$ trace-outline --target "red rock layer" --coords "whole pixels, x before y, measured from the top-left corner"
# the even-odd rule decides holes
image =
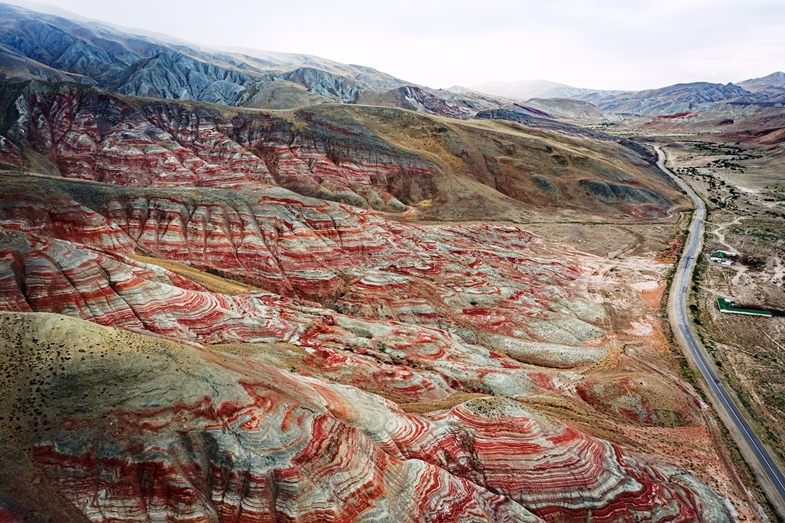
[[[305,193],[380,209],[400,210],[405,177],[435,175],[431,165],[374,145],[374,137],[363,137],[368,149],[357,149],[354,131],[303,112],[303,122],[331,133],[300,134],[284,118],[224,119],[215,111],[148,102],[140,108],[85,87],[30,88],[17,101],[19,116],[10,136],[33,147],[72,180],[3,174],[6,191],[0,195],[0,310],[15,311],[0,321],[0,374],[9,391],[0,401],[0,415],[20,428],[11,433],[0,423],[4,442],[29,437],[18,449],[34,448],[32,463],[88,518],[98,521],[536,521],[536,514],[549,521],[726,521],[723,501],[690,476],[522,408],[512,398],[530,394],[580,405],[580,397],[599,406],[590,383],[579,383],[581,368],[605,357],[603,321],[574,284],[580,271],[560,261],[531,255],[532,236],[514,227],[482,224],[425,227],[388,221],[369,211],[302,196],[271,184],[282,183]],[[210,291],[186,277],[124,255],[136,250],[248,282],[265,289],[232,296]],[[406,415],[390,402],[454,404],[458,391],[496,396],[419,416]],[[564,377],[537,365],[577,368]],[[16,162],[13,148],[5,144],[5,156]],[[229,353],[254,354],[248,360]]]
[[[42,316],[47,328],[32,330],[35,341],[23,341],[34,353],[25,353],[2,340],[0,375],[5,382],[18,363],[38,361],[21,372],[26,375],[52,374],[53,379],[42,381],[36,401],[37,419],[27,415],[31,408],[21,407],[15,415],[24,420],[26,437],[33,440],[32,462],[61,495],[93,521],[137,521],[142,520],[248,522],[390,521],[499,522],[537,521],[536,517],[517,503],[420,460],[402,460],[383,451],[360,429],[347,424],[328,410],[309,380],[248,361],[239,360],[169,343],[148,345],[146,340],[115,331],[100,331],[54,317]],[[108,342],[92,344],[87,350],[63,349],[58,333]],[[1,315],[0,327],[4,335],[35,316]],[[98,394],[94,394],[89,377],[108,371],[113,375]],[[68,398],[81,398],[77,412]],[[0,411],[7,416],[9,403],[2,401]],[[16,353],[16,361],[6,359],[8,349]],[[172,380],[181,371],[187,372],[187,379]],[[107,345],[114,348],[107,360],[105,351]]]
[[[19,167],[21,164],[21,156],[18,147],[4,136],[0,135],[0,167]]]
[[[314,378],[305,382],[323,398],[331,414],[368,435],[385,453],[400,461],[420,460],[514,501],[552,521],[582,521],[588,513],[597,521],[623,521],[655,515],[677,521],[699,521],[706,509],[698,498],[707,495],[712,507],[716,502],[709,491],[693,480],[680,481],[683,472],[648,464],[640,457],[561,424],[538,419],[506,399],[479,400],[421,418],[407,416],[375,396],[360,392],[361,388],[375,390],[401,401],[429,401],[447,398],[457,390],[503,394],[512,389],[516,395],[533,390],[539,380],[514,360],[458,341],[445,332],[391,322],[370,322],[301,307],[271,295],[229,297],[209,292],[169,272],[64,241],[27,236],[28,248],[9,253],[12,260],[22,259],[23,267],[0,268],[0,274],[11,272],[14,277],[1,279],[0,309],[10,310],[25,299],[29,310],[66,313],[99,323],[175,338],[206,342],[285,342],[305,348],[311,354],[301,362],[308,371],[354,387],[337,388]],[[139,475],[134,468],[126,469],[125,460],[102,462],[94,455],[80,455],[75,462],[48,446],[37,458],[52,470],[101,469],[120,477]],[[242,415],[217,404],[199,409],[223,413],[239,425],[228,428],[237,437],[237,427],[256,429],[271,413],[238,408]],[[317,429],[337,442],[317,444],[339,452],[342,445],[360,449],[363,443],[328,420]],[[270,384],[242,383],[248,393],[266,405],[277,402],[265,397]],[[297,459],[312,468],[324,450]],[[155,481],[176,484],[166,466]],[[298,390],[298,376],[288,376],[287,390]],[[271,373],[271,368],[246,361],[241,365]],[[388,352],[407,366],[383,361]],[[87,491],[102,490],[98,483],[82,487]],[[361,452],[363,464],[374,449]],[[352,457],[340,461],[356,468]],[[22,286],[10,290],[8,283],[21,282]],[[142,413],[142,419],[154,418],[156,413]],[[299,475],[290,481],[303,482],[305,478]]]
[[[425,228],[386,224],[390,237],[401,237],[400,244],[407,246],[407,256],[379,265],[351,283],[334,305],[335,309],[366,317],[388,319],[444,327],[461,327],[525,338],[535,337],[526,330],[531,319],[548,316],[551,304],[571,297],[566,287],[579,275],[578,270],[561,262],[534,258],[529,254],[528,245],[531,235],[514,227],[480,224]]]
[[[35,93],[19,100],[17,107],[21,114],[15,132],[29,142],[41,153],[47,155],[65,176],[123,185],[144,186],[151,185],[219,185],[224,188],[240,187],[252,182],[273,182],[263,163],[223,137],[204,129],[198,142],[200,127],[198,121],[190,126],[193,147],[189,149],[179,144],[172,135],[147,121],[139,111],[114,97],[93,91],[84,91],[74,87],[64,87],[52,93]],[[197,154],[213,147],[215,153],[207,155],[207,160],[221,159],[222,165],[201,159]]]
[[[68,197],[60,195],[46,195],[45,201],[30,197],[29,193],[7,188],[7,192],[0,199],[0,226],[10,230],[15,230],[47,237],[69,240],[122,253],[132,253],[137,244],[116,224],[100,214]]]
[[[436,464],[455,474],[510,497],[549,521],[581,521],[588,517],[593,521],[644,520],[652,514],[674,521],[698,521],[706,508],[696,497],[692,484],[680,480],[681,473],[670,467],[653,466],[644,459],[617,446],[589,436],[565,425],[549,423],[541,424],[529,413],[512,402],[496,399],[488,399],[462,404],[446,412],[428,416],[436,428],[421,442],[400,446],[417,449],[408,457],[420,457]]]
[[[359,209],[302,197],[278,188],[231,197],[192,191],[174,191],[163,197],[150,190],[112,191],[100,185],[65,183],[65,189],[85,204],[66,197],[53,198],[46,192],[14,190],[0,200],[0,226],[125,252],[136,247],[156,256],[228,275],[280,294],[320,301],[340,312],[371,319],[381,319],[453,329],[469,329],[537,341],[539,335],[528,328],[531,321],[554,317],[553,304],[574,298],[568,287],[580,274],[577,269],[558,261],[533,257],[527,249],[532,235],[513,227],[483,224],[425,227],[391,222]],[[86,206],[89,202],[101,215]]]
[[[202,109],[188,110],[175,104],[149,103],[140,110],[113,96],[74,86],[64,86],[22,94],[16,103],[20,115],[12,132],[18,139],[28,143],[51,160],[64,176],[128,186],[192,186],[229,188],[258,187],[279,183],[297,191],[359,206],[398,212],[407,209],[389,190],[401,176],[428,180],[438,168],[434,165],[410,160],[402,161],[389,155],[381,157],[372,151],[348,151],[340,157],[330,149],[331,144],[296,135],[288,122],[265,116],[251,128],[240,115],[231,122],[223,120],[217,112]],[[12,142],[0,142],[0,163],[19,164],[18,151]]]
[[[160,374],[169,385],[134,383],[129,397],[120,392],[102,392],[97,398],[114,397],[98,428],[92,419],[52,413],[45,421],[56,429],[37,444],[34,460],[73,504],[92,519],[130,520],[168,517],[183,521],[214,519],[318,521],[355,521],[385,513],[395,521],[418,521],[426,514],[444,514],[445,521],[515,521],[533,518],[528,511],[553,521],[627,521],[632,519],[696,521],[725,518],[723,504],[697,480],[558,423],[533,416],[506,398],[478,400],[423,417],[408,416],[367,389],[402,402],[443,401],[459,391],[507,396],[554,393],[554,384],[534,368],[439,329],[387,320],[358,318],[262,292],[229,296],[212,292],[170,271],[132,260],[101,245],[130,247],[127,240],[169,256],[194,243],[215,258],[226,249],[219,244],[249,229],[275,231],[276,241],[260,241],[285,274],[321,277],[319,261],[342,269],[341,276],[357,274],[349,286],[374,280],[361,272],[361,262],[379,264],[370,274],[388,284],[407,280],[433,282],[427,303],[448,303],[465,289],[481,291],[467,294],[500,304],[498,316],[516,308],[527,293],[517,287],[542,288],[543,298],[560,299],[560,290],[577,273],[562,265],[524,257],[529,236],[512,227],[488,226],[418,227],[388,223],[363,212],[289,195],[279,189],[253,204],[238,202],[232,209],[248,206],[245,214],[227,217],[227,203],[211,205],[110,193],[105,215],[129,234],[108,235],[106,221],[82,206],[52,207],[50,218],[38,223],[35,215],[11,198],[3,206],[0,259],[0,310],[54,312],[161,337],[206,344],[244,342],[287,345],[271,349],[265,358],[286,369],[286,346],[302,352],[296,364],[307,377],[282,372],[253,361],[205,351],[173,365],[190,376],[175,393],[162,393],[180,380]],[[194,360],[209,359],[197,382],[219,375],[218,366],[234,373],[229,380],[193,390]],[[468,313],[451,305],[439,309],[456,327]],[[81,234],[66,225],[73,222],[95,246],[72,241]],[[411,318],[427,324],[429,316],[415,304]],[[62,382],[36,377],[30,383],[39,388]],[[89,201],[102,205],[101,191],[95,186]],[[463,264],[478,272],[455,275]],[[129,387],[129,379],[121,378],[117,386]],[[106,370],[126,367],[115,361]],[[482,329],[504,328],[502,322]]]
[[[175,199],[147,198],[109,202],[104,213],[143,248],[165,258],[217,269],[225,273],[246,276],[248,281],[280,293],[294,292],[298,296],[330,303],[336,310],[364,317],[394,320],[444,327],[456,324],[516,336],[527,336],[526,325],[532,317],[542,317],[554,301],[570,298],[564,287],[579,274],[576,269],[559,262],[535,259],[525,254],[530,235],[515,228],[486,225],[469,225],[441,228],[394,224],[357,210],[332,206],[313,200],[271,194],[252,204],[193,204]]]
[[[5,247],[0,250],[0,310],[51,312],[164,337],[203,344],[284,342],[308,349],[300,364],[314,372],[340,382],[376,390],[403,401],[427,401],[447,398],[457,390],[493,392],[495,381],[501,378],[525,391],[532,386],[524,367],[512,359],[462,342],[447,332],[394,322],[370,322],[337,314],[331,311],[302,306],[274,295],[254,293],[230,296],[209,292],[189,280],[158,267],[137,262],[120,255],[69,242],[9,232]]]

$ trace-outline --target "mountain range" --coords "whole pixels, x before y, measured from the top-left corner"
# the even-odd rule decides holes
[[[543,80],[512,82],[489,82],[474,86],[473,90],[524,100],[535,98],[565,98],[590,102],[603,111],[611,113],[630,113],[644,115],[660,115],[688,110],[695,111],[708,110],[720,102],[735,104],[762,104],[768,102],[780,103],[785,101],[785,73],[776,72],[767,76],[724,85],[705,82],[694,82],[641,91],[614,91],[585,89]],[[458,87],[452,87],[457,92],[469,92],[469,90]]]
[[[475,85],[470,88],[480,92],[485,92],[520,100],[527,100],[533,98],[561,98],[578,99],[584,97],[597,97],[624,94],[625,91],[596,90],[576,87],[546,80],[531,80],[527,81],[493,81]],[[466,89],[457,86],[450,89],[459,92]]]
[[[211,50],[180,42],[127,33],[101,23],[71,20],[58,16],[38,13],[0,3],[0,63],[5,78],[22,78],[87,83],[125,95],[199,101],[235,106],[280,109],[298,108],[323,103],[343,103],[391,106],[456,118],[469,118],[481,111],[503,109],[538,116],[586,120],[597,119],[602,114],[662,115],[681,112],[710,110],[721,105],[755,106],[781,103],[785,96],[783,73],[726,85],[697,82],[638,92],[590,90],[547,81],[511,82],[489,82],[470,89],[454,87],[449,90],[432,89],[393,77],[370,67],[343,64],[314,56],[242,49]],[[560,102],[560,98],[588,102],[594,106],[575,107],[575,102]],[[552,100],[543,106],[541,102],[523,103],[531,98]]]

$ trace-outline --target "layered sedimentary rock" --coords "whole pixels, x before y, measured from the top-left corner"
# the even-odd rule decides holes
[[[249,283],[282,294],[319,301],[340,312],[371,319],[381,319],[446,328],[461,328],[493,333],[500,344],[504,336],[542,341],[530,327],[531,321],[557,317],[573,318],[573,335],[564,337],[567,345],[580,345],[602,338],[597,329],[583,320],[596,321],[603,313],[598,307],[576,315],[569,286],[579,273],[577,269],[559,260],[535,257],[526,249],[533,236],[513,226],[470,224],[439,227],[395,223],[358,209],[305,198],[280,189],[229,196],[214,196],[211,203],[206,202],[207,192],[175,191],[163,199],[150,190],[117,189],[74,182],[56,182],[70,197],[57,202],[44,216],[35,210],[51,200],[46,192],[23,189],[22,177],[7,177],[9,192],[1,207],[0,226],[129,253],[136,248],[168,260],[187,262],[194,266],[245,279]],[[513,352],[512,341],[506,350]]]
[[[431,295],[415,298],[402,294],[396,271],[372,271],[378,281],[365,294],[375,289],[377,297],[387,294],[403,318],[392,319],[379,307],[347,316],[261,292],[232,296],[214,293],[172,272],[112,252],[68,241],[40,236],[34,223],[22,221],[19,210],[12,208],[14,219],[7,220],[3,243],[0,306],[6,310],[53,312],[71,315],[99,323],[202,344],[284,342],[307,348],[311,355],[300,359],[299,364],[316,367],[333,379],[362,386],[363,382],[388,395],[408,401],[444,399],[457,390],[491,392],[517,388],[521,392],[534,387],[521,360],[566,367],[600,359],[606,351],[593,340],[600,334],[596,327],[584,324],[594,335],[591,343],[573,339],[549,357],[545,343],[490,334],[508,331],[521,337],[527,319],[550,316],[548,301],[531,302],[531,309],[518,312],[524,290],[514,293],[469,294],[486,302],[475,310],[454,291],[447,271],[466,262],[450,250],[483,249],[491,263],[482,285],[489,287],[493,282],[530,289],[545,288],[542,299],[567,296],[546,295],[563,270],[567,281],[576,271],[526,258],[533,274],[529,276],[507,264],[508,275],[492,263],[505,252],[515,262],[510,248],[515,237],[521,250],[529,236],[515,229],[484,226],[478,230],[457,231],[400,226],[399,237],[384,231],[390,224],[380,220],[370,230],[374,235],[387,234],[389,247],[385,257],[351,249],[350,233],[342,233],[345,249],[332,254],[335,266],[348,273],[383,260],[385,270],[395,261],[412,270],[428,270],[429,264],[445,266],[427,273],[439,279],[445,271],[444,284],[431,283]],[[497,353],[469,343],[442,330],[422,326],[439,327],[488,333],[478,337],[489,346],[499,345],[505,351]],[[318,277],[324,257],[301,259],[294,275],[314,274]],[[284,243],[269,256],[276,266],[286,267],[289,247]],[[130,253],[127,243],[119,243],[113,236],[102,235],[109,247],[119,246]],[[355,245],[362,246],[367,230],[356,229]],[[425,282],[421,275],[402,287],[412,289]],[[499,309],[488,324],[490,299]],[[308,238],[303,235],[290,241],[304,248]],[[426,235],[440,231],[439,242]],[[54,230],[67,239],[69,230]],[[373,278],[355,278],[359,284]],[[564,353],[573,352],[572,364]],[[444,247],[430,251],[428,245]]]
[[[581,272],[565,263],[529,253],[532,236],[514,227],[489,224],[422,226],[389,222],[366,211],[298,196],[279,188],[221,194],[206,190],[167,190],[165,199],[152,190],[55,179],[4,175],[7,189],[0,205],[0,309],[24,314],[7,317],[9,334],[44,313],[57,313],[146,335],[141,337],[112,330],[108,342],[96,328],[49,316],[27,345],[43,367],[5,403],[11,418],[31,437],[33,468],[80,511],[95,521],[109,516],[122,521],[162,516],[193,520],[227,520],[244,513],[249,521],[331,519],[356,522],[380,517],[412,522],[440,512],[449,521],[583,520],[588,512],[599,521],[652,520],[722,520],[726,515],[722,502],[702,484],[679,471],[527,410],[509,398],[537,397],[570,402],[591,401],[579,370],[606,357],[602,312],[585,301],[581,288],[569,290]],[[230,275],[254,274],[271,288],[231,295],[209,290],[188,277],[132,257],[139,249],[164,260],[185,261]],[[406,415],[388,400],[408,405],[447,402],[448,407],[423,416]],[[58,358],[54,373],[95,359],[103,372],[78,367],[73,377],[47,375],[50,356]],[[12,414],[31,393],[41,394],[32,416]],[[20,359],[20,346],[9,340],[8,370]],[[170,393],[138,376],[167,382],[184,384]],[[172,350],[186,356],[159,372]],[[490,398],[457,403],[452,398],[469,393]],[[548,371],[543,366],[578,369],[570,376]],[[87,375],[97,376],[83,390],[75,385]],[[299,295],[322,300],[323,305],[296,300]],[[192,348],[170,345],[167,339],[192,343]],[[50,389],[68,381],[71,391]],[[542,330],[547,321],[562,328]],[[232,377],[215,382],[228,369]]]
[[[389,108],[337,106],[271,113],[119,97],[84,85],[8,84],[2,94],[0,161],[0,375],[5,393],[0,399],[0,518],[24,521],[59,520],[284,521],[725,521],[732,516],[724,501],[685,470],[636,451],[628,430],[675,427],[702,430],[701,404],[677,378],[640,378],[651,369],[624,351],[649,344],[590,282],[587,255],[562,248],[510,224],[491,222],[488,217],[517,217],[565,204],[572,216],[627,220],[668,215],[674,192],[647,170],[645,157],[619,144],[552,135],[494,121],[460,123]],[[352,84],[304,70],[291,77],[333,96],[352,91]],[[417,223],[422,216],[461,218],[451,223]],[[424,92],[409,91],[423,103],[439,104]]]
[[[44,237],[74,240],[81,244],[108,249],[120,253],[132,253],[137,245],[116,223],[69,197],[62,195],[56,195],[36,189],[13,191],[10,184],[5,186],[7,191],[0,200],[0,225],[5,228]]]
[[[21,159],[18,147],[6,138],[0,135],[0,167],[17,167],[21,164]]]
[[[383,93],[375,92],[361,92],[360,102],[366,104],[400,107],[409,110],[442,116],[449,118],[468,119],[477,112],[469,108],[451,103],[449,99],[451,93],[438,93],[443,96],[438,96],[426,89],[414,86],[404,86]]]
[[[227,220],[227,202],[219,198],[209,208],[200,197],[177,201],[186,191],[171,191],[166,206],[150,201],[147,190],[114,188],[72,181],[52,181],[50,186],[65,194],[44,217],[35,213],[46,194],[7,192],[2,208],[3,240],[0,309],[15,311],[55,312],[133,331],[210,346],[221,352],[196,354],[240,374],[227,384],[208,387],[219,392],[213,398],[187,389],[176,392],[189,398],[174,399],[151,386],[136,384],[150,399],[118,409],[119,396],[101,418],[126,428],[111,437],[61,413],[27,422],[51,424],[52,430],[34,444],[33,462],[64,496],[90,518],[129,520],[157,513],[196,520],[232,518],[243,512],[251,520],[325,518],[358,522],[379,515],[405,522],[438,512],[435,499],[457,520],[519,521],[537,515],[553,521],[579,521],[589,513],[599,521],[643,519],[710,520],[725,517],[723,505],[707,488],[683,473],[529,412],[503,397],[572,395],[568,382],[521,361],[556,366],[580,366],[603,357],[599,330],[589,323],[592,308],[579,312],[564,309],[570,283],[579,273],[563,263],[526,254],[531,235],[509,226],[474,225],[427,227],[391,223],[362,211],[306,199],[278,189],[259,197],[244,220]],[[320,279],[328,266],[350,275],[340,299],[330,302],[351,316],[262,291],[231,296],[214,292],[168,270],[127,257],[136,247],[172,260],[194,257],[196,244],[216,260],[234,244],[264,246],[286,281]],[[362,389],[402,403],[440,402],[465,392],[496,396],[420,417],[403,414],[391,404]],[[555,313],[571,317],[570,336],[586,333],[555,348],[525,334],[537,332],[537,322]],[[276,241],[252,242],[242,233],[252,221],[257,230],[278,230]],[[306,411],[272,391],[295,391],[308,385]],[[233,263],[261,255],[230,252],[227,274],[239,270]],[[129,348],[152,343],[151,359],[165,346],[136,337]],[[310,417],[315,397],[327,415]],[[255,355],[254,361],[227,355],[242,350]],[[287,436],[291,451],[272,453]],[[355,508],[340,496],[369,500]],[[301,375],[282,373],[270,366],[298,369]],[[45,397],[70,405],[59,391]],[[189,228],[201,240],[183,241]],[[195,376],[182,362],[173,367]],[[327,482],[336,474],[347,483]],[[400,496],[413,487],[418,496]],[[254,463],[266,455],[263,470]],[[99,492],[94,503],[85,492]],[[298,420],[286,430],[284,419]],[[104,390],[98,398],[116,397]],[[281,232],[298,230],[287,239]],[[11,322],[30,321],[16,315]]]
[[[96,93],[87,96],[78,89],[67,89],[51,93],[37,93],[16,105],[19,116],[14,133],[30,143],[41,153],[51,158],[58,169],[66,176],[125,185],[172,185],[186,183],[193,185],[231,187],[242,186],[244,182],[273,182],[263,163],[220,134],[211,126],[201,126],[197,115],[191,121],[179,122],[173,135],[147,121],[140,112],[116,98]],[[178,143],[178,138],[191,147],[187,148]]]
[[[722,501],[692,478],[557,423],[539,418],[507,399],[476,400],[426,417],[407,415],[379,397],[350,388],[294,374],[223,353],[200,350],[58,316],[5,313],[0,318],[0,378],[10,392],[0,404],[0,414],[21,429],[8,440],[14,445],[32,447],[31,462],[16,461],[4,453],[5,463],[22,475],[39,474],[90,519],[127,521],[162,517],[193,521],[373,521],[378,519],[401,521],[539,521],[581,521],[588,517],[598,521],[727,521]],[[65,339],[91,339],[91,345],[62,345]],[[25,393],[28,380],[38,386],[32,395]]]
[[[297,136],[295,129],[285,121],[268,117],[252,123],[239,116],[230,121],[223,120],[214,110],[192,110],[166,103],[148,104],[142,112],[115,97],[73,86],[52,91],[46,87],[18,100],[16,121],[9,132],[50,159],[65,176],[122,185],[189,186],[236,188],[280,183],[304,193],[365,207],[402,212],[406,207],[387,191],[395,177],[430,177],[437,166],[413,159],[399,159],[392,155],[385,157],[369,151],[339,155],[331,142]],[[14,144],[6,140],[3,153],[4,163],[20,165],[22,161]]]
[[[675,193],[645,165],[650,160],[627,147],[609,142],[601,146],[613,155],[599,155],[579,139],[553,136],[543,141],[543,136],[493,131],[474,125],[463,128],[392,108],[345,107],[312,108],[284,114],[271,114],[234,110],[229,113],[212,108],[178,105],[174,103],[126,100],[88,87],[71,84],[50,85],[31,83],[10,85],[2,103],[11,108],[3,117],[4,142],[0,143],[0,163],[29,170],[121,185],[169,187],[193,186],[237,189],[281,185],[301,194],[387,212],[402,212],[415,205],[418,213],[454,219],[457,215],[520,218],[524,212],[516,202],[526,202],[530,213],[558,205],[587,213],[667,216]]]

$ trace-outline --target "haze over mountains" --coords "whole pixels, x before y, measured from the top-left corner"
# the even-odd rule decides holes
[[[0,456],[0,521],[442,522],[724,522],[757,513],[724,453],[701,398],[684,379],[657,317],[678,221],[688,202],[643,145],[602,131],[629,111],[656,122],[662,111],[722,111],[742,106],[752,119],[777,109],[782,74],[737,85],[692,84],[639,93],[558,91],[562,97],[524,100],[463,89],[441,90],[419,86],[369,67],[280,52],[209,49],[0,4]],[[529,224],[577,230],[590,224],[602,231],[577,247],[523,230]],[[689,116],[661,120],[673,126]]]
[[[527,113],[526,107],[516,109],[515,103],[535,98],[565,98],[592,103],[599,111],[610,114],[660,115],[685,111],[710,110],[721,104],[747,107],[779,103],[785,99],[785,84],[782,73],[729,85],[702,83],[682,84],[639,92],[606,91],[577,88],[543,80],[523,82],[491,82],[468,89],[455,87],[448,91],[431,89],[386,74],[370,67],[344,64],[313,56],[251,50],[211,51],[194,46],[125,33],[103,24],[69,20],[3,4],[0,8],[0,58],[4,76],[88,83],[123,94],[193,100],[237,106],[282,109],[303,107],[319,103],[353,103],[396,106],[417,111],[466,119],[483,110],[506,109]],[[567,108],[559,110],[557,102],[550,102],[554,116],[582,119],[598,117],[593,110]],[[529,112],[535,116],[551,116],[547,110],[544,115]]]
[[[487,82],[472,86],[474,90],[522,100],[527,100],[533,98],[577,98],[589,95],[610,95],[623,93],[624,91],[595,90],[575,87],[546,80],[531,80],[527,81],[503,82]],[[450,90],[461,90],[461,87],[454,87]]]

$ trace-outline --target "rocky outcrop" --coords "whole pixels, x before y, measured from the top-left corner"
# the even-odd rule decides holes
[[[72,85],[54,89],[44,86],[30,90],[29,97],[20,98],[16,106],[17,120],[9,132],[20,140],[31,143],[37,152],[47,157],[64,176],[124,185],[219,185],[224,188],[239,187],[255,182],[274,183],[262,161],[243,150],[236,144],[216,131],[213,126],[200,127],[198,115],[171,130],[174,135],[148,121],[142,112],[114,97]],[[189,148],[179,144],[178,139],[182,140]]]
[[[73,292],[78,273],[90,279],[114,271],[134,272],[134,264],[94,250],[72,247],[69,241],[128,254],[138,249],[159,257],[238,278],[279,294],[318,300],[337,311],[372,320],[402,322],[464,332],[471,339],[481,339],[520,360],[560,366],[568,365],[562,353],[586,343],[595,344],[602,337],[597,328],[573,316],[568,307],[553,312],[552,306],[576,298],[562,288],[578,277],[577,269],[556,261],[539,259],[526,252],[531,235],[511,226],[467,225],[435,228],[396,224],[359,211],[298,197],[281,190],[254,200],[246,197],[202,202],[207,194],[180,193],[180,199],[155,197],[138,190],[119,191],[67,181],[58,185],[85,203],[64,197],[57,201],[41,191],[11,192],[0,208],[0,226],[34,235],[24,247],[14,247],[6,259],[29,261],[8,267],[7,281],[21,282],[9,303],[24,303],[29,272],[23,264],[37,258],[51,273],[40,281],[63,281],[63,296],[53,300],[86,318],[96,310],[80,311],[81,305],[70,304],[69,294],[95,294],[98,290]],[[522,337],[533,321],[564,318],[573,334],[565,336],[563,345],[549,345],[535,336],[528,344],[506,337]],[[236,339],[198,338],[185,327],[169,332],[145,327],[171,322],[167,320],[133,323],[134,329],[207,343],[254,340],[242,336]],[[575,348],[584,363],[603,356],[603,349]],[[414,357],[404,338],[383,340],[390,347]],[[134,297],[166,294],[163,289],[131,290]],[[204,298],[177,298],[192,309]],[[48,302],[32,310],[64,312]],[[109,325],[118,311],[110,308],[107,319],[93,320]],[[150,311],[132,307],[133,317],[144,318]],[[53,208],[43,215],[35,210],[50,200]],[[115,290],[111,278],[97,286]],[[39,241],[43,235],[67,242]],[[124,300],[144,304],[146,299],[133,297]],[[455,358],[468,364],[469,357],[465,354]],[[58,275],[67,266],[74,274]],[[101,211],[99,215],[85,205],[90,204]],[[201,309],[187,313],[201,316]]]
[[[341,103],[347,103],[356,102],[360,91],[363,87],[351,79],[344,76],[338,76],[313,68],[297,68],[296,69],[283,75],[283,79],[302,85],[309,91],[330,100],[334,100]]]
[[[526,101],[526,106],[541,110],[551,115],[564,118],[575,121],[598,122],[604,119],[602,112],[589,102],[567,98],[534,98]]]
[[[191,186],[234,188],[280,184],[307,194],[372,208],[400,212],[407,208],[390,192],[400,181],[409,184],[414,177],[419,177],[418,186],[423,187],[438,168],[407,153],[397,153],[387,146],[375,151],[373,143],[359,149],[317,129],[312,136],[302,136],[285,120],[265,116],[253,118],[239,115],[231,121],[224,120],[215,110],[188,110],[172,104],[152,103],[140,110],[115,97],[73,85],[54,88],[33,84],[16,103],[14,123],[9,133],[21,142],[31,143],[37,152],[47,157],[65,176],[122,185]],[[4,142],[8,161],[18,163],[15,144]],[[415,196],[414,191],[403,185],[401,195]]]
[[[21,158],[19,148],[12,142],[5,137],[0,135],[0,168],[18,168],[21,164]]]
[[[411,86],[398,88],[398,92],[404,101],[399,105],[404,108],[417,111],[446,117],[450,118],[463,119],[470,117],[475,112],[462,107],[451,104],[444,99],[437,96],[431,92],[422,88]]]
[[[567,135],[588,137],[596,140],[613,141],[618,141],[618,138],[612,136],[598,131],[594,131],[580,126],[535,115],[531,114],[534,112],[525,107],[517,107],[513,109],[503,109],[480,111],[474,116],[479,119],[496,120],[505,120],[525,125],[531,127],[545,129]]]
[[[0,327],[3,331],[2,381],[16,391],[12,370],[43,356],[45,363],[26,368],[25,376],[48,377],[32,405],[20,408],[15,397],[6,396],[0,406],[4,419],[14,407],[19,410],[13,415],[26,429],[15,437],[33,444],[32,465],[49,483],[91,520],[111,519],[123,521],[162,517],[195,521],[371,521],[375,520],[420,521],[424,514],[450,515],[450,521],[535,521],[539,520],[519,504],[422,460],[410,460],[391,450],[391,435],[373,431],[378,418],[352,419],[340,410],[351,405],[355,397],[367,405],[390,410],[383,400],[220,353],[209,353],[166,342],[151,346],[144,337],[82,324],[61,317],[4,315]],[[65,335],[105,340],[86,348],[57,350]],[[111,367],[114,377],[97,395],[89,375],[102,375]],[[5,337],[12,329],[29,336],[14,354]],[[190,377],[184,380],[171,379],[184,370]],[[84,423],[95,415],[102,420],[98,425]],[[69,399],[80,397],[80,413]],[[57,360],[58,367],[46,367]]]
[[[601,338],[596,328],[574,317],[569,306],[554,305],[577,299],[565,288],[580,275],[578,269],[560,261],[538,258],[528,251],[531,235],[515,227],[481,224],[428,227],[394,223],[360,210],[301,197],[280,189],[268,189],[262,194],[213,195],[204,191],[177,191],[159,197],[155,190],[121,189],[77,182],[57,182],[58,190],[71,196],[54,199],[45,191],[20,189],[23,177],[7,178],[8,198],[0,204],[0,226],[125,253],[138,249],[154,256],[231,276],[278,294],[316,300],[340,312],[369,319],[379,319],[492,334],[492,343],[524,360],[539,351],[538,363],[548,362],[545,345],[503,342],[503,336],[530,338],[532,342],[548,342],[528,332],[531,321],[567,317],[575,334],[564,337],[566,346],[583,344]],[[35,210],[48,204],[53,207],[44,214]],[[591,360],[603,353],[588,351]]]
[[[0,200],[0,224],[3,228],[43,237],[77,241],[81,244],[126,254],[134,252],[137,244],[115,223],[69,197],[62,195],[54,196],[50,193],[34,190],[29,192],[15,191],[8,187],[9,191]]]
[[[109,86],[119,93],[137,96],[185,100],[196,100],[227,105],[233,105],[254,78],[237,70],[220,66],[213,63],[197,60],[183,53],[166,50],[149,57],[138,60],[131,67],[109,80]]]

